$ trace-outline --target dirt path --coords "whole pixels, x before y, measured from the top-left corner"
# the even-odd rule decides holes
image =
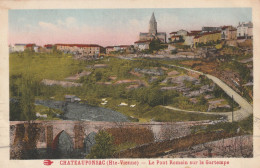
[[[219,86],[219,87],[223,89],[224,93],[225,92],[231,97],[233,96],[234,101],[239,104],[239,105],[241,108],[233,113],[233,117],[234,121],[238,121],[243,119],[247,117],[251,114],[253,114],[253,108],[251,104],[249,103],[241,96],[226,84],[222,81],[216,77],[208,74],[205,74],[201,72],[184,67],[179,66],[175,65],[170,65],[173,67],[175,67],[183,69],[204,75],[206,76]],[[220,115],[227,116],[228,120],[231,121],[232,121],[232,112],[206,112],[194,111],[184,110],[169,106],[162,106],[168,109],[170,109],[180,111],[194,113],[208,114],[215,115]]]

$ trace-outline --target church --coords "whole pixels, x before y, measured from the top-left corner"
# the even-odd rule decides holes
[[[140,41],[145,41],[149,40],[158,39],[163,43],[166,43],[166,32],[157,32],[157,23],[155,18],[154,13],[153,13],[150,20],[149,25],[149,32],[147,33],[140,33],[139,38]]]

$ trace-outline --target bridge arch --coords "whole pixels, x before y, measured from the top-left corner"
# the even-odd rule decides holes
[[[53,154],[55,158],[72,158],[73,153],[74,149],[74,147],[72,139],[68,133],[65,131],[63,130],[59,132],[54,139],[52,145]]]
[[[95,142],[95,137],[97,133],[93,131],[94,132],[92,132],[87,135],[86,136],[84,140],[84,151],[87,155],[88,154],[91,152],[91,148],[95,145],[96,141]]]

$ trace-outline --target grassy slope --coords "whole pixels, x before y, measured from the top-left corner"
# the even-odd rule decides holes
[[[10,76],[22,74],[22,78],[28,78],[31,80],[39,82],[43,79],[63,80],[67,77],[85,69],[86,66],[92,64],[109,64],[108,68],[95,70],[86,81],[80,81],[85,83],[83,87],[79,88],[63,88],[59,86],[47,87],[49,86],[41,86],[41,94],[35,96],[38,98],[42,98],[47,99],[51,97],[60,100],[64,99],[64,94],[76,94],[83,100],[87,101],[91,104],[101,106],[101,98],[107,96],[104,94],[115,94],[107,92],[112,88],[105,86],[89,85],[88,80],[94,78],[94,76],[97,72],[101,72],[103,75],[101,81],[105,81],[106,77],[115,75],[120,79],[136,79],[147,80],[147,77],[137,77],[128,73],[130,69],[137,68],[146,68],[158,66],[158,62],[151,60],[133,61],[117,59],[118,58],[106,58],[102,60],[92,61],[89,62],[74,60],[70,55],[49,53],[25,53],[14,53],[10,54]],[[135,108],[116,106],[122,102],[130,101],[126,99],[114,96],[105,107],[113,109],[123,113],[129,116],[132,116],[139,119],[139,121],[149,121],[152,119],[158,121],[172,121],[216,119],[216,117],[201,115],[185,114],[181,112],[170,111],[168,110],[163,110],[159,107],[151,107],[146,104],[141,104],[134,100],[127,103],[132,104],[138,104]],[[184,70],[180,70],[180,74],[184,74]],[[174,68],[167,70],[169,71],[174,70]],[[116,91],[118,89],[113,89],[112,91]]]
[[[21,74],[24,76],[30,77],[33,80],[37,80],[48,79],[63,80],[64,78],[74,74],[80,70],[84,68],[84,64],[79,61],[73,60],[71,56],[67,55],[59,54],[35,53],[11,53],[9,59],[10,57],[10,76],[12,75],[16,75]]]

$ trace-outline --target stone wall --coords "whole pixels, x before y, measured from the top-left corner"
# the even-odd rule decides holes
[[[202,125],[211,123],[208,121],[201,121],[179,122],[162,122],[164,123],[158,122],[147,123],[127,122],[118,123],[114,122],[98,122],[76,121],[71,121],[61,120],[59,121],[34,121],[33,125],[37,125],[38,132],[39,136],[35,137],[35,144],[37,148],[52,148],[53,142],[57,135],[64,131],[69,135],[73,142],[74,149],[79,149],[84,147],[84,140],[89,134],[95,132],[96,134],[99,130],[106,129],[114,130],[121,129],[126,129],[129,131],[134,130],[131,136],[137,136],[141,129],[145,130],[146,133],[151,132],[149,134],[153,135],[153,141],[159,141],[167,139],[172,139],[181,137],[186,136],[190,134],[190,127],[197,125]],[[10,146],[14,145],[14,143],[23,139],[25,135],[28,131],[27,122],[19,121],[11,121],[10,124]]]

